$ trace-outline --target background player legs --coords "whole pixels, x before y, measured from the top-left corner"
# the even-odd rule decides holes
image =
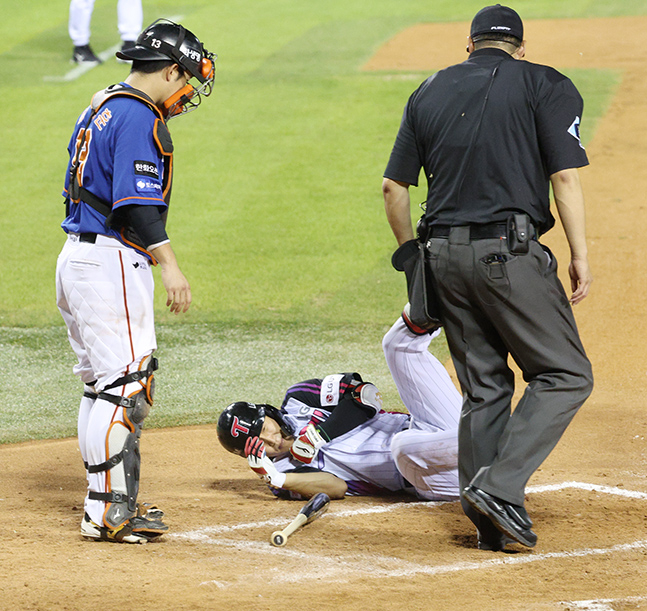
[[[143,23],[143,12],[141,0],[119,0],[117,5],[118,25],[119,33],[122,41],[126,42],[131,41],[135,41],[142,29]]]
[[[69,20],[68,27],[69,35],[75,47],[81,47],[89,44],[91,31],[90,26],[94,4],[94,0],[71,0],[69,10]]]

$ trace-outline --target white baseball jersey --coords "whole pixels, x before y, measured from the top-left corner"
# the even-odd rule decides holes
[[[408,414],[380,412],[370,420],[345,434],[332,440],[321,449],[311,467],[330,473],[344,480],[348,486],[348,494],[368,495],[386,491],[402,490],[405,486],[404,479],[396,466],[391,453],[391,441],[395,434],[408,428],[410,418]],[[332,413],[319,405],[314,407],[289,395],[296,389],[301,389],[300,384],[289,389],[284,409],[287,413],[286,419],[299,431],[305,428],[311,421],[318,422],[324,421]],[[279,471],[290,471],[304,465],[289,457],[276,460],[275,465]],[[319,398],[321,379],[318,385],[312,383],[317,381],[311,379],[312,395]]]
[[[427,500],[454,500],[458,498],[457,448],[457,429],[462,400],[446,370],[428,350],[432,334],[419,336],[411,332],[399,318],[383,339],[383,346],[386,359],[399,392],[409,414],[380,411],[376,416],[345,434],[332,440],[321,448],[312,467],[336,476],[346,482],[350,495],[366,495],[389,491],[407,490]],[[292,386],[287,392],[283,407],[296,432],[301,431],[310,423],[322,422],[330,416],[332,406],[336,405],[344,392],[342,375],[337,375],[318,380],[309,380]],[[304,467],[301,463],[289,456],[276,459],[274,464],[279,471],[286,472]]]

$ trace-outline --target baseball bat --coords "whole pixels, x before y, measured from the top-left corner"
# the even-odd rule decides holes
[[[312,522],[325,512],[328,508],[330,501],[329,496],[324,493],[317,493],[303,506],[299,513],[291,523],[284,530],[273,532],[270,539],[271,545],[279,547],[285,545],[289,536],[301,527]]]

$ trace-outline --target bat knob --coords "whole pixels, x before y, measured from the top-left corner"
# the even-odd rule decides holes
[[[280,532],[274,532],[271,536],[271,544],[274,546],[278,547],[283,546],[286,544],[287,538]]]

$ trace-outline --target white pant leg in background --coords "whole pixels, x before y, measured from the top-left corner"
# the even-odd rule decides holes
[[[118,0],[117,8],[118,24],[119,33],[122,41],[135,41],[141,32],[143,27],[143,12],[141,0]]]
[[[90,25],[94,4],[94,0],[71,0],[69,10],[68,32],[74,46],[83,46],[89,44],[90,38]]]
[[[147,258],[122,245],[115,239],[99,236],[96,244],[79,242],[77,236],[69,236],[58,259],[56,277],[58,307],[68,328],[68,335],[79,362],[73,369],[86,385],[96,380],[94,387],[98,392],[133,369],[137,369],[142,360],[156,349],[153,313],[153,278]],[[101,464],[109,458],[106,451],[110,430],[121,427],[126,434],[125,409],[102,399],[91,401],[84,398],[81,403],[78,422],[80,447],[83,459],[91,465]],[[88,474],[89,489],[99,493],[111,491],[110,472]],[[92,520],[101,525],[106,502],[86,499],[85,507]],[[127,396],[137,389],[136,383],[110,392]]]
[[[387,363],[403,403],[412,416],[410,429],[399,433],[392,440],[391,451],[399,471],[416,489],[419,497],[429,500],[456,500],[459,496],[457,464],[458,460],[458,424],[462,403],[462,397],[454,385],[446,369],[428,350],[430,342],[440,331],[433,334],[416,335],[408,329],[400,317],[383,338],[383,347]]]

